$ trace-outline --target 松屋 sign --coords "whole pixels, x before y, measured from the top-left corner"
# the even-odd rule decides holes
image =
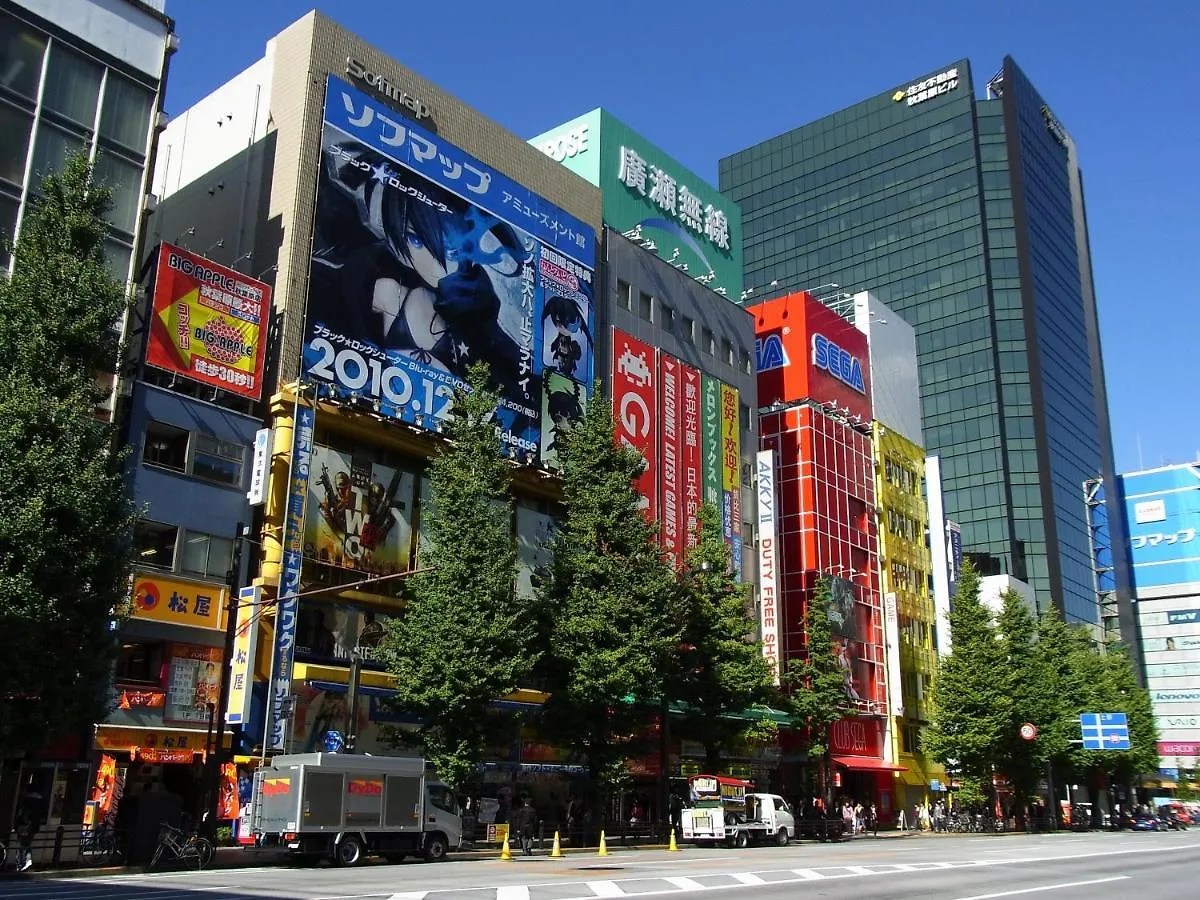
[[[906,89],[897,91],[892,95],[895,102],[906,101],[907,106],[912,106],[946,93],[958,87],[958,69],[954,67],[920,82],[911,85]]]

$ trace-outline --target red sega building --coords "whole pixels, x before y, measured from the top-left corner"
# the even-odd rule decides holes
[[[761,448],[773,451],[776,488],[780,658],[785,661],[800,657],[805,647],[804,616],[820,577],[831,578],[830,619],[844,672],[848,705],[859,713],[835,724],[831,731],[835,796],[876,803],[882,818],[893,814],[895,767],[883,760],[886,699],[884,642],[878,567],[869,357],[866,336],[839,315],[803,291],[755,305]],[[785,778],[793,791],[805,783],[804,735],[784,734]]]

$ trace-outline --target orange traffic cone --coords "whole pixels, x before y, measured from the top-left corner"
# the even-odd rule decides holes
[[[608,852],[606,842],[605,833],[602,829],[600,836],[599,850],[598,855],[602,857],[607,856]]]
[[[564,856],[560,843],[560,836],[557,830],[554,835],[553,847],[550,856],[552,858],[560,858]]]
[[[675,830],[673,826],[670,834],[670,838],[668,850],[670,852],[678,852],[679,848],[676,842]]]
[[[500,859],[510,861],[514,858],[511,853],[507,834],[506,834],[503,841]]]

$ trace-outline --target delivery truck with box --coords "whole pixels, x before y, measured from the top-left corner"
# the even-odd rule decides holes
[[[459,807],[450,788],[430,777],[423,759],[345,754],[313,753],[276,756],[255,773],[251,818],[251,826],[258,844],[281,846],[297,856],[310,859],[330,858],[338,865],[355,866],[368,855],[378,855],[395,862],[409,855],[419,855],[430,861],[442,860],[449,850],[461,847],[462,829]]]

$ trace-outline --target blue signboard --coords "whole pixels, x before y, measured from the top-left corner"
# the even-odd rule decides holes
[[[1200,581],[1200,462],[1121,476],[1125,498],[1129,554],[1135,590]]]
[[[1129,750],[1131,746],[1126,713],[1084,713],[1079,716],[1082,732],[1083,750]]]
[[[593,381],[595,235],[592,228],[376,99],[330,75],[327,85],[301,375],[343,400],[364,403],[379,415],[433,430],[449,412],[452,395],[474,363],[486,363],[501,401],[496,416],[500,439],[511,456],[530,462],[545,455],[555,436],[582,416]]]

